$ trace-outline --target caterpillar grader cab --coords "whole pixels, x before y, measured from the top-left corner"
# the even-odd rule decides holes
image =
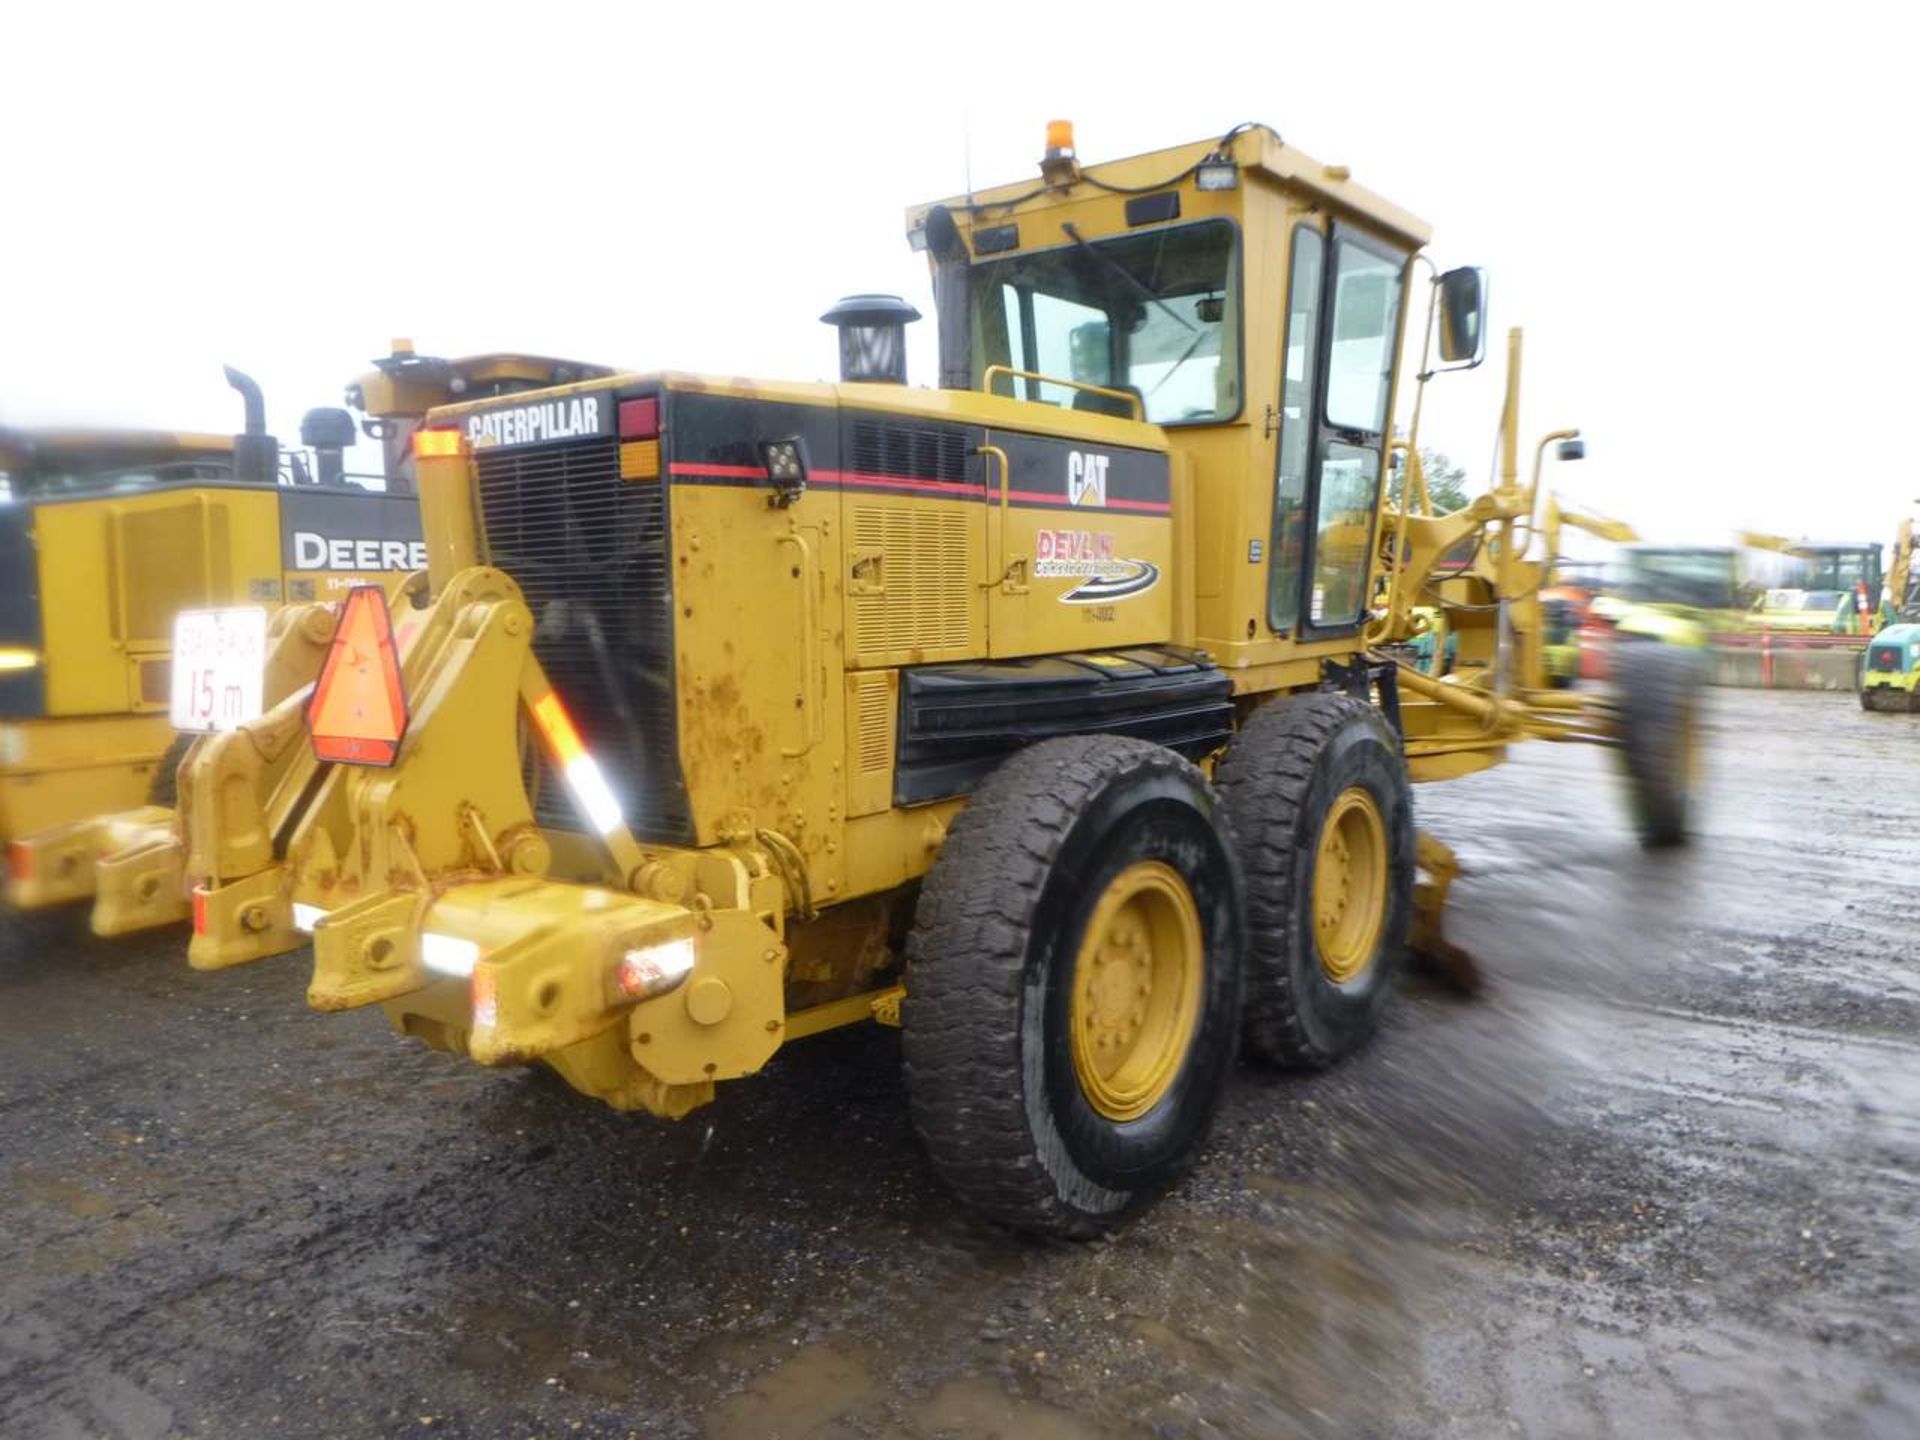
[[[213,969],[312,943],[311,1005],[326,1011],[378,1004],[400,1033],[488,1066],[539,1062],[612,1107],[681,1117],[794,1041],[860,1022],[901,1026],[915,1121],[938,1168],[968,1202],[1016,1227],[1083,1236],[1115,1223],[1191,1160],[1239,1047],[1294,1066],[1332,1064],[1374,1030],[1415,917],[1430,951],[1452,857],[1414,829],[1409,784],[1484,769],[1529,736],[1621,742],[1629,725],[1651,726],[1626,756],[1637,790],[1660,797],[1648,839],[1679,838],[1693,692],[1671,686],[1615,713],[1547,688],[1539,637],[1544,558],[1527,558],[1540,482],[1518,477],[1518,338],[1513,339],[1499,485],[1452,516],[1388,506],[1382,492],[1400,389],[1483,354],[1486,292],[1479,271],[1433,272],[1425,223],[1259,127],[1103,165],[1081,166],[1068,127],[1052,127],[1039,179],[910,209],[908,240],[929,255],[939,330],[939,388],[904,385],[904,301],[859,295],[835,307],[843,378],[814,385],[654,370],[433,409],[413,439],[427,550],[427,580],[392,601],[371,587],[349,595],[315,686],[202,743],[180,776],[195,965]],[[1380,658],[1433,595],[1453,610],[1459,663],[1443,682]],[[295,757],[266,784],[260,756]]]
[[[311,683],[334,627],[331,606],[358,584],[377,582],[392,588],[425,565],[409,437],[429,408],[461,394],[494,395],[600,372],[594,367],[540,357],[497,355],[451,361],[414,354],[410,342],[398,341],[346,395],[384,455],[379,475],[350,475],[344,459],[358,428],[347,410],[323,407],[303,417],[300,446],[283,449],[266,431],[263,396],[250,377],[227,372],[246,405],[246,431],[236,436],[40,431],[1,435],[10,504],[0,505],[0,816],[11,907],[39,908],[96,895],[95,929],[110,935],[187,916],[172,831],[175,770],[192,737],[174,727],[216,728],[249,717],[251,704],[274,702]],[[241,647],[262,689],[259,700],[242,705],[243,685],[213,683],[214,668],[176,650],[176,616],[216,606],[245,623],[188,631],[187,646]]]

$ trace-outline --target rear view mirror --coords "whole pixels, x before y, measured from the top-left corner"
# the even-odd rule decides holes
[[[1469,368],[1479,365],[1485,353],[1487,287],[1484,271],[1477,267],[1461,267],[1442,274],[1438,280],[1440,307],[1440,350],[1443,363]]]

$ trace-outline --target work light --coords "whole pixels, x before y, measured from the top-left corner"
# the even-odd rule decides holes
[[[797,437],[762,442],[761,451],[769,482],[775,491],[770,503],[779,508],[789,506],[805,492],[807,481],[807,470],[802,441]]]
[[[1204,157],[1195,170],[1195,187],[1201,191],[1228,191],[1238,188],[1238,168],[1226,151],[1216,150]]]

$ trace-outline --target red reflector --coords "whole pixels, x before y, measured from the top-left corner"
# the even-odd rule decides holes
[[[24,882],[30,879],[32,874],[32,850],[25,844],[18,841],[10,841],[7,847],[7,872],[13,880]]]
[[[192,893],[192,908],[193,934],[203,937],[207,932],[207,894],[205,888],[196,886]]]
[[[462,452],[463,439],[458,431],[446,429],[422,429],[415,432],[412,438],[413,453],[418,458],[439,458],[459,456]]]
[[[619,405],[619,434],[622,439],[644,439],[657,437],[659,433],[658,402],[657,396],[623,401]]]
[[[314,756],[321,761],[376,766],[392,766],[409,719],[397,652],[384,591],[377,585],[357,586],[350,590],[306,715]]]

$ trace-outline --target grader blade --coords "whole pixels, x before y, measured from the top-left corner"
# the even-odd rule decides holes
[[[1482,987],[1482,975],[1470,954],[1448,940],[1443,933],[1445,906],[1451,885],[1462,871],[1452,849],[1422,830],[1416,834],[1416,863],[1424,878],[1416,881],[1413,897],[1413,913],[1408,945],[1411,952],[1434,977],[1463,995],[1477,995]]]

